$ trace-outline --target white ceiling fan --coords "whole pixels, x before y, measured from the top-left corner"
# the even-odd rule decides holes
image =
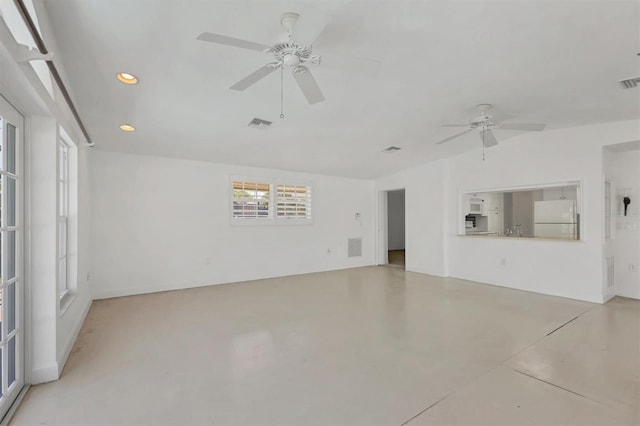
[[[310,104],[321,102],[325,99],[310,70],[308,65],[320,65],[321,56],[312,53],[312,47],[301,44],[295,41],[293,37],[293,30],[299,17],[298,13],[288,12],[281,15],[281,23],[286,32],[283,40],[271,46],[212,33],[203,33],[198,36],[198,40],[232,46],[267,53],[273,57],[273,61],[232,85],[229,89],[242,91],[248,88],[277,69],[291,69],[295,80]]]
[[[435,144],[441,144],[478,129],[484,147],[488,148],[499,144],[492,131],[497,129],[527,131],[543,131],[546,125],[539,123],[507,123],[502,121],[512,119],[514,117],[506,114],[498,115],[491,115],[490,110],[494,107],[490,104],[480,104],[475,107],[481,114],[477,117],[472,119],[470,123],[466,124],[446,124],[440,127],[466,127],[469,129],[439,141]]]

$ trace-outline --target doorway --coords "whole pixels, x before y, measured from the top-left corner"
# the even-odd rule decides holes
[[[23,194],[22,156],[23,150],[22,138],[23,130],[23,117],[0,95],[0,198],[1,202],[0,213],[0,420],[4,417],[20,392],[24,384],[24,325],[23,321],[24,303],[23,249],[23,222],[22,218]]]
[[[405,189],[387,191],[387,255],[388,265],[398,267],[405,268],[405,255],[406,251],[405,236]]]

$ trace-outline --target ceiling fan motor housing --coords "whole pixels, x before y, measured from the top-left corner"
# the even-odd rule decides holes
[[[292,68],[296,67],[301,63],[309,62],[318,65],[320,62],[320,55],[313,55],[311,49],[303,45],[301,45],[291,41],[287,41],[276,44],[266,51],[273,55],[278,64]]]
[[[483,115],[475,118],[471,121],[470,125],[472,128],[487,127],[493,126],[494,124],[491,120],[492,116],[487,115]]]

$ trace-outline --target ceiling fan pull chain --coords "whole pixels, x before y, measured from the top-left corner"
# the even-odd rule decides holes
[[[283,68],[282,66],[280,67],[281,71],[281,111],[280,118],[284,120],[285,116],[283,112]]]
[[[485,160],[485,140],[484,136],[485,131],[483,129],[482,134],[482,158],[484,162]]]

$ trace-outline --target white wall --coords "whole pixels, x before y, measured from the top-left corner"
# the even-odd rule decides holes
[[[612,173],[616,187],[613,192],[614,214],[614,223],[615,229],[613,233],[614,239],[613,243],[615,252],[615,291],[617,295],[640,299],[640,272],[638,268],[640,264],[640,150],[624,152],[615,152],[612,156]],[[624,216],[624,208],[622,200],[626,195],[631,199],[631,203],[628,207],[627,216]]]
[[[638,121],[628,121],[526,134],[502,141],[498,146],[488,151],[484,162],[479,151],[468,152],[456,157],[431,163],[399,174],[378,179],[375,184],[378,189],[406,187],[407,223],[407,269],[437,275],[445,275],[508,287],[597,302],[604,301],[602,257],[603,226],[602,175],[602,146],[636,140],[640,137]],[[583,241],[554,241],[530,239],[471,237],[458,236],[461,224],[458,218],[459,205],[463,191],[481,192],[488,190],[581,180],[583,200],[582,227]],[[419,254],[419,259],[408,257],[412,250]],[[438,206],[444,201],[444,208]]]
[[[405,194],[404,190],[388,192],[387,200],[388,210],[388,223],[387,227],[388,233],[388,250],[405,250]]]
[[[74,267],[74,271],[68,275],[75,277],[71,285],[74,299],[68,307],[63,311],[58,303],[57,341],[56,345],[57,349],[56,356],[58,367],[58,375],[61,373],[93,299],[88,279],[91,256],[91,203],[89,157],[91,148],[81,144],[77,152],[77,210],[72,222],[77,230],[74,247],[69,248],[74,251],[77,258],[75,262],[71,263]]]
[[[602,145],[629,141],[638,139],[638,121],[579,127],[526,134],[506,141],[487,152],[487,161],[483,162],[476,153],[470,152],[449,160],[451,173],[448,194],[450,208],[456,208],[458,201],[457,190],[493,188],[572,181],[582,181],[583,208],[581,219],[582,242],[520,239],[490,239],[485,240],[457,237],[457,224],[449,220],[447,233],[450,246],[449,269],[451,276],[527,290],[597,302],[604,301],[602,257],[603,225]],[[507,264],[501,266],[503,258]]]
[[[93,151],[92,156],[93,250],[92,285],[95,298],[101,298],[248,280],[369,265],[373,263],[373,183],[369,181],[174,159]],[[300,180],[311,181],[313,185],[313,225],[230,226],[230,175],[285,179],[294,183]],[[363,257],[347,258],[347,238],[363,238]],[[356,220],[355,213],[361,213],[361,220]]]
[[[609,262],[614,262],[614,271],[615,269],[615,254],[616,250],[615,241],[615,216],[613,213],[613,204],[612,202],[615,197],[615,188],[613,152],[604,147],[602,151],[603,177],[603,189],[602,193],[603,205],[603,216],[602,220],[603,228],[603,251],[602,255],[604,300],[608,300],[615,296],[615,277],[609,277],[609,271],[610,267]],[[608,205],[605,201],[605,193],[604,186],[607,181],[611,183],[611,199]],[[608,225],[611,233],[607,239],[605,230]],[[605,220],[608,215],[610,217],[610,221]]]
[[[29,353],[30,364],[26,372],[28,380],[32,383],[40,383],[58,379],[93,299],[86,279],[89,268],[90,248],[89,219],[91,214],[87,152],[89,148],[80,145],[77,158],[78,166],[78,183],[77,207],[69,222],[70,233],[74,234],[70,241],[69,249],[72,257],[76,256],[76,261],[70,263],[69,279],[73,295],[65,310],[61,310],[58,293],[57,276],[57,205],[56,186],[57,166],[56,155],[58,132],[58,124],[53,118],[31,116],[26,121],[28,188],[27,252],[29,256],[26,262],[28,285],[27,312],[31,314],[30,322],[31,334]]]
[[[73,286],[75,295],[65,312],[61,311],[57,293],[56,252],[57,235],[56,230],[56,147],[59,125],[63,125],[75,143],[83,143],[78,136],[78,128],[71,118],[71,113],[56,87],[53,99],[42,84],[29,64],[19,63],[15,60],[16,44],[4,21],[0,19],[0,92],[25,116],[25,130],[24,134],[26,183],[25,196],[25,304],[24,312],[26,341],[25,348],[25,375],[28,383],[38,383],[58,379],[92,299],[89,287],[85,279],[89,266],[90,235],[87,220],[90,216],[86,147],[81,146],[79,152],[78,208],[73,219],[77,224],[75,269],[69,274],[78,278]],[[41,14],[42,2],[35,1],[43,36],[50,51],[58,52],[46,14]],[[64,81],[69,81],[59,60],[55,60]],[[24,23],[17,22],[18,27]]]
[[[30,364],[25,372],[29,381],[36,383],[57,379],[58,369],[56,353],[57,319],[56,250],[57,243],[56,234],[56,123],[52,118],[31,116],[25,120],[26,158],[27,190],[30,197],[25,200],[27,209],[26,232],[25,237],[28,256],[25,260],[25,265],[27,280],[27,312],[31,318],[24,318],[31,325],[31,347],[28,354]]]

